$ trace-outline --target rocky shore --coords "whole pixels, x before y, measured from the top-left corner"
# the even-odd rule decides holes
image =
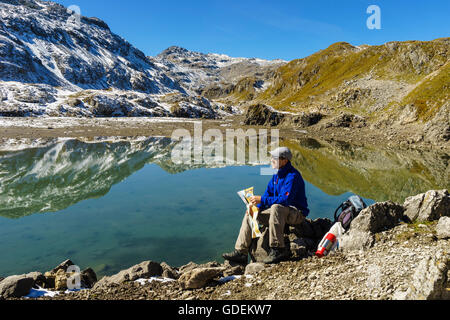
[[[247,265],[213,262],[199,265],[193,262],[177,268],[153,261],[146,261],[111,276],[106,276],[98,280],[94,271],[89,268],[78,273],[70,273],[68,269],[74,263],[68,259],[55,268],[43,274],[39,272],[0,278],[0,299],[85,300],[243,300],[251,299],[274,300],[320,300],[327,299],[374,300],[450,299],[449,269],[450,265],[450,196],[447,190],[431,190],[423,194],[407,198],[402,205],[389,201],[375,204],[363,210],[340,241],[340,249],[321,259],[314,256],[315,247],[333,223],[328,219],[307,220],[303,225],[286,227],[286,245],[290,250],[291,258],[276,265],[265,265],[259,262],[267,255],[268,232],[263,229],[263,236],[251,249],[252,262]],[[83,290],[73,291],[67,290],[67,284],[77,275]]]

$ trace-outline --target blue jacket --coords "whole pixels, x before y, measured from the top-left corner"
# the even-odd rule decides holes
[[[299,171],[294,168],[289,161],[284,167],[279,170],[277,174],[274,175],[268,185],[267,189],[261,199],[261,204],[258,205],[261,211],[269,208],[274,204],[279,204],[285,206],[293,206],[302,211],[305,216],[308,216],[309,212],[305,190],[305,183]]]

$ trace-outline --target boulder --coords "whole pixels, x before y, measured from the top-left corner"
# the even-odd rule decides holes
[[[175,279],[175,280],[179,278],[179,274],[177,270],[166,263],[162,261],[161,266],[163,270],[162,275],[162,277],[166,278]]]
[[[343,235],[339,243],[339,248],[345,251],[366,250],[372,247],[375,243],[375,239],[374,235],[369,232],[353,229]]]
[[[448,279],[448,272],[450,265],[450,258],[448,254],[443,252],[438,252],[434,255],[431,255],[421,261],[416,270],[406,291],[399,291],[395,292],[393,298],[396,300],[429,300],[444,299],[448,297],[446,287]]]
[[[340,241],[340,248],[345,251],[362,250],[366,250],[372,247],[375,242],[375,238],[374,234],[395,227],[403,217],[404,208],[400,205],[389,201],[377,203],[361,211],[359,215],[352,221],[349,231],[343,235]]]
[[[20,298],[26,295],[28,295],[33,286],[34,282],[33,278],[28,276],[24,274],[25,275],[16,275],[10,276],[6,278],[0,282],[0,295],[3,299],[14,298]]]
[[[50,271],[48,272],[52,274],[56,274],[59,270],[64,270],[62,271],[66,272],[69,266],[76,265],[69,259],[67,260],[66,260],[61,263],[56,267]]]
[[[81,286],[84,288],[92,288],[95,284],[97,281],[97,276],[93,269],[89,268],[87,269],[82,271],[81,274]]]
[[[221,267],[221,265],[217,262],[216,261],[210,262],[203,264],[197,264],[191,261],[187,264],[179,268],[179,274],[182,274],[188,272],[197,268],[212,268]]]
[[[448,190],[430,190],[428,192],[407,198],[403,205],[405,209],[405,214],[412,222],[417,221],[432,221],[440,219],[440,217],[445,216],[450,216],[450,198]]]
[[[266,267],[267,266],[263,263],[251,263],[247,265],[245,269],[245,275],[255,274],[265,269]]]
[[[397,225],[403,217],[404,208],[402,206],[391,201],[383,202],[376,203],[361,211],[359,215],[353,220],[351,224],[350,231],[355,230],[372,233],[372,234],[387,230]]]
[[[67,273],[62,269],[60,269],[56,272],[55,277],[55,287],[54,285],[55,290],[60,291],[67,290],[68,288],[67,284],[69,279],[72,275],[68,273]]]
[[[60,268],[55,272],[50,271],[45,274],[45,288],[53,288],[58,291],[68,290],[68,283],[73,282],[76,278],[77,274],[73,272],[67,272],[67,268]],[[81,288],[92,288],[97,281],[97,277],[95,272],[90,268],[88,268],[78,274],[79,279]]]
[[[41,287],[43,288],[45,286],[46,280],[45,276],[40,272],[33,272],[26,274],[27,277],[31,277],[33,280],[33,287],[38,288],[36,287]]]
[[[436,227],[436,234],[439,239],[445,239],[450,238],[450,217],[445,216],[440,218],[438,223]]]
[[[95,284],[94,289],[106,286],[111,286],[118,285],[125,282],[132,281],[136,280],[140,278],[148,278],[156,276],[161,276],[163,272],[163,269],[159,263],[151,261],[145,261],[130,268],[125,270],[123,270],[116,274],[111,276],[105,276],[99,281]]]
[[[187,272],[183,273],[178,280],[182,289],[198,289],[203,287],[214,278],[220,275],[225,269],[221,267],[214,267],[212,268],[196,268]]]

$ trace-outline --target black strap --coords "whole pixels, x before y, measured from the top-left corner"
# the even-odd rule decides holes
[[[335,221],[336,222],[338,221],[338,217],[337,214],[339,210],[339,209],[343,208],[344,204],[343,202],[336,210],[334,215]]]

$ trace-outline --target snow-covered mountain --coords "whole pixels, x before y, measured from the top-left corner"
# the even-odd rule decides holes
[[[181,87],[156,66],[149,61],[142,52],[120,37],[111,32],[107,24],[99,19],[83,17],[57,3],[34,0],[1,0],[0,4],[1,66],[1,72],[2,80],[30,83],[42,83],[74,90],[87,89],[103,89],[114,88],[156,94],[183,91]]]
[[[288,62],[279,59],[270,61],[256,58],[236,58],[221,54],[212,53],[206,54],[189,50],[176,46],[172,46],[155,57],[149,57],[153,62],[179,83],[187,90],[198,94],[202,94],[203,90],[212,85],[229,85],[235,84],[244,77],[248,77],[255,76],[264,79],[265,75]]]
[[[140,51],[124,39],[112,32],[106,23],[98,19],[81,16],[59,4],[50,1],[32,0],[0,0],[0,116],[32,116],[39,115],[62,116],[178,116],[215,118],[226,113],[221,110],[223,106],[187,93],[179,83],[171,78]]]
[[[0,0],[0,116],[34,116],[38,115],[59,116],[162,116],[217,118],[234,112],[234,108],[201,96],[201,90],[210,83],[223,81],[230,83],[243,76],[259,72],[267,66],[278,65],[280,61],[272,62],[256,59],[234,58],[216,54],[203,54],[176,47],[169,48],[156,57],[146,57],[144,53],[119,36],[113,33],[105,22],[97,18],[85,17],[55,2],[38,0]],[[230,67],[238,71],[227,75],[225,71]]]

